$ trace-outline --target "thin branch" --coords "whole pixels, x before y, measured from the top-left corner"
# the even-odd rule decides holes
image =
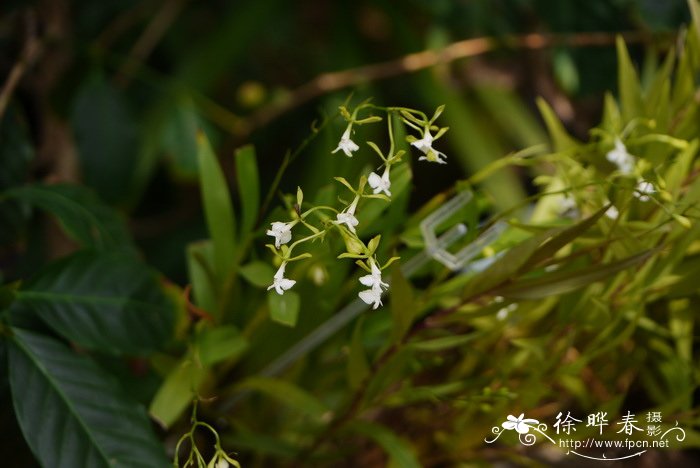
[[[30,10],[24,15],[25,25],[25,38],[23,47],[19,58],[12,68],[0,92],[0,119],[4,113],[15,90],[26,72],[36,61],[42,49],[40,40],[37,35],[37,22],[35,12]]]
[[[580,47],[603,46],[613,45],[618,34],[628,43],[637,43],[652,42],[660,37],[646,32],[635,32],[618,33],[598,32],[589,32],[577,34],[550,34],[534,33],[523,35],[509,35],[501,37],[485,37],[462,40],[450,44],[440,50],[429,50],[408,54],[400,58],[341,71],[324,73],[292,91],[288,99],[265,106],[250,116],[249,125],[244,129],[250,131],[264,126],[289,111],[325,94],[360,84],[389,78],[426,69],[441,64],[445,64],[461,59],[480,55],[502,48],[535,50],[559,46]]]
[[[187,0],[165,0],[161,7],[144,30],[132,48],[127,57],[124,64],[118,72],[116,80],[122,86],[127,86],[134,73],[152,52],[184,7]]]

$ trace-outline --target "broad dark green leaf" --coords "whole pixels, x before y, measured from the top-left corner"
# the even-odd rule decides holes
[[[390,457],[390,466],[404,468],[420,468],[421,466],[410,444],[404,440],[387,428],[374,423],[363,421],[354,421],[346,428],[350,431],[365,435],[379,444]]]
[[[274,321],[283,325],[291,327],[295,326],[297,321],[300,304],[300,297],[295,291],[286,291],[282,296],[273,291],[268,294],[268,303],[270,311],[270,318]]]
[[[8,196],[41,209],[55,216],[61,226],[69,236],[84,246],[99,249],[108,249],[131,247],[130,235],[124,222],[118,213],[100,201],[94,193],[82,186],[64,184],[48,185],[38,184],[15,188],[6,192]]]
[[[227,183],[218,161],[205,134],[200,132],[197,139],[198,143],[198,159],[200,175],[200,183],[206,221],[213,245],[213,253],[214,265],[218,280],[223,281],[234,262],[235,244],[236,240],[235,231],[235,221],[233,208]]]
[[[68,339],[84,347],[115,353],[143,354],[160,348],[172,335],[174,323],[173,305],[165,295],[154,272],[130,256],[117,252],[107,253],[83,252],[64,259],[50,266],[17,293],[17,301],[35,312],[49,326]]]
[[[551,273],[535,279],[521,281],[509,286],[496,290],[495,293],[510,299],[533,300],[556,295],[564,294],[587,286],[595,282],[603,280],[619,272],[632,267],[648,259],[654,251],[647,251],[612,263],[592,266],[573,271]]]
[[[238,185],[240,198],[242,207],[241,236],[245,235],[252,230],[258,215],[260,200],[259,176],[255,150],[254,146],[248,145],[237,150],[235,154],[235,159]]]
[[[86,183],[97,191],[103,199],[111,203],[125,200],[129,195],[129,188],[137,161],[137,120],[130,110],[125,95],[100,74],[96,73],[81,86],[76,97],[71,118],[75,134],[82,171]]]
[[[170,465],[161,446],[153,433],[145,411],[126,397],[115,382],[87,357],[77,354],[65,345],[53,339],[15,327],[9,349],[9,376],[16,415],[27,442],[42,465],[54,468],[99,467],[166,467]]]

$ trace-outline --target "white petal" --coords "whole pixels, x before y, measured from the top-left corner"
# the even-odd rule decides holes
[[[287,279],[288,278],[284,278],[279,281],[279,283],[280,287],[284,290],[288,290],[292,287],[293,287],[296,282],[295,280]]]
[[[359,278],[360,283],[364,285],[365,286],[370,287],[374,285],[375,284],[375,280],[373,276],[371,275],[367,275]]]
[[[369,185],[375,190],[379,187],[382,182],[382,178],[375,173],[373,172],[371,173],[370,173],[367,180]],[[377,193],[376,191],[374,192]]]

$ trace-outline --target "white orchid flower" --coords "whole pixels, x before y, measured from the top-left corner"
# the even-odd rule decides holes
[[[368,183],[373,190],[373,193],[376,194],[383,192],[388,196],[391,197],[390,187],[391,185],[389,174],[390,167],[388,165],[381,177],[373,172],[369,174],[368,179]]]
[[[268,287],[267,290],[274,289],[278,294],[283,295],[284,291],[289,290],[297,281],[286,278],[284,278],[284,274],[287,262],[282,262],[282,263],[278,270],[275,274],[273,278],[273,284]]]
[[[331,153],[335,153],[341,149],[346,156],[351,157],[353,152],[358,150],[359,146],[351,140],[350,135],[351,128],[349,126],[343,134],[339,143],[335,150]]]
[[[527,434],[532,426],[539,424],[539,421],[534,419],[524,419],[524,412],[517,417],[510,415],[507,416],[507,421],[502,423],[502,427],[507,430],[511,430],[515,429],[519,434]]]
[[[642,202],[645,202],[651,199],[650,198],[649,195],[655,192],[653,184],[649,182],[640,179],[633,195],[637,198]]]
[[[632,173],[636,163],[636,159],[628,153],[627,149],[623,142],[618,138],[616,138],[614,144],[614,148],[606,154],[606,158],[608,161],[616,165],[619,171],[623,174],[628,175]]]
[[[613,205],[612,205],[606,210],[605,214],[607,217],[613,220],[617,219],[619,216],[619,210]]]
[[[362,285],[378,290],[381,292],[383,287],[385,290],[389,285],[382,281],[381,270],[373,260],[371,263],[371,273],[358,279]]]
[[[370,289],[362,291],[358,294],[360,298],[364,302],[369,305],[373,305],[373,310],[376,310],[379,306],[383,305],[381,299],[382,291],[379,289]]]
[[[575,199],[568,194],[559,200],[559,213],[564,214],[569,213],[574,215],[576,218],[578,215],[578,207]]]
[[[358,293],[358,295],[363,301],[369,305],[373,305],[373,310],[375,310],[382,304],[381,299],[382,291],[390,286],[388,284],[382,281],[381,272],[375,261],[370,260],[371,269],[371,273],[360,278],[359,279],[360,283],[370,288],[371,289],[364,290]]]
[[[275,246],[278,250],[282,244],[286,244],[290,241],[292,237],[291,233],[291,229],[295,223],[289,222],[290,223],[278,222],[272,222],[271,225],[271,229],[267,230],[266,234],[275,238]]]
[[[445,154],[434,149],[432,146],[434,139],[429,129],[425,129],[425,132],[423,138],[412,142],[411,145],[414,146],[424,154],[424,156],[419,157],[419,161],[424,160],[431,162],[436,162],[440,164],[447,164],[447,162],[440,157],[446,157]]]
[[[360,223],[354,215],[357,204],[359,200],[359,197],[356,197],[350,205],[342,212],[337,214],[337,218],[336,223],[341,224],[345,224],[350,231],[354,234],[356,234],[355,227]]]

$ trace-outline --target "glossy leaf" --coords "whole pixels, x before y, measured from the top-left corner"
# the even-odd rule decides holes
[[[58,468],[91,467],[168,467],[169,463],[160,443],[152,432],[151,425],[144,410],[125,396],[116,382],[85,356],[77,354],[67,346],[51,338],[15,327],[9,349],[9,377],[15,410],[19,424],[32,451],[43,465]]]
[[[35,312],[47,325],[66,338],[84,347],[114,353],[144,354],[160,348],[172,335],[174,324],[174,308],[162,290],[156,275],[138,260],[121,253],[107,253],[83,252],[71,256],[53,264],[17,293],[17,302]]]

